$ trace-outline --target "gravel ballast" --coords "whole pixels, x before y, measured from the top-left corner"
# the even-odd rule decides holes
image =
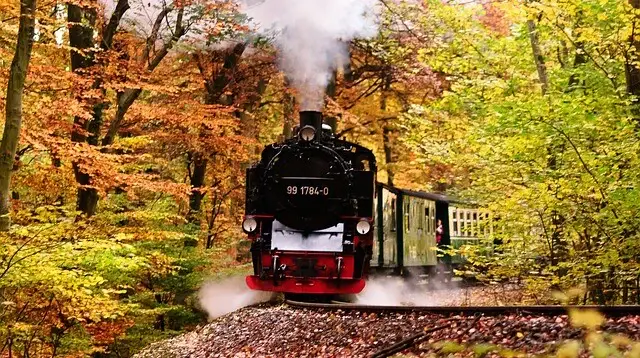
[[[532,354],[546,353],[554,349],[558,343],[568,339],[582,339],[585,331],[570,326],[567,316],[552,316],[508,315],[479,317],[438,315],[416,312],[395,313],[391,312],[366,312],[320,309],[304,309],[275,304],[263,304],[257,306],[247,307],[221,317],[193,331],[162,342],[155,343],[135,356],[139,358],[184,357],[365,357],[423,330],[437,326],[446,325],[445,329],[432,333],[426,341],[406,353],[421,355],[430,353],[442,348],[436,343],[444,341],[455,341],[461,343],[489,343]],[[640,340],[640,316],[626,316],[615,318],[608,318],[602,328],[605,332],[622,334],[636,341]]]

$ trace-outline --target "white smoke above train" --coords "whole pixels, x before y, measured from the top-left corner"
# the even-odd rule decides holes
[[[340,63],[348,60],[348,42],[355,38],[369,38],[375,36],[378,31],[377,15],[378,11],[376,0],[266,0],[245,2],[241,8],[249,16],[259,32],[272,34],[279,51],[279,64],[298,93],[298,100],[302,110],[322,110],[325,89],[332,77],[332,73]]]

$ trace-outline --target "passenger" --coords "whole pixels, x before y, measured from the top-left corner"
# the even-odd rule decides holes
[[[443,229],[442,221],[439,218],[437,221],[436,236],[435,234],[436,240],[436,244],[439,245],[440,245],[443,235],[444,230]]]

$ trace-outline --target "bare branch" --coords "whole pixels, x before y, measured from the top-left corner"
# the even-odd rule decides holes
[[[155,21],[150,35],[147,39],[145,48],[142,55],[142,62],[148,62],[151,51],[152,53],[152,48],[155,48],[155,42],[157,41],[160,28],[161,28],[162,22],[167,15],[173,10],[173,6],[169,6],[164,8],[157,16]]]
[[[111,48],[114,36],[122,18],[125,13],[130,7],[128,0],[118,0],[116,7],[108,23],[105,27],[103,31],[103,37],[102,41],[101,46],[104,50]]]
[[[340,137],[347,133],[352,131],[359,127],[367,126],[367,125],[379,122],[385,122],[391,120],[397,119],[397,116],[388,116],[390,117],[385,117],[373,119],[368,121],[366,121],[355,126],[347,128],[335,134],[336,137]]]
[[[151,71],[157,67],[162,60],[167,54],[169,50],[173,47],[175,42],[176,42],[185,34],[186,30],[182,23],[183,19],[184,12],[184,8],[180,8],[178,13],[174,32],[170,39],[163,46],[161,50],[157,52],[153,58],[148,64],[147,70]]]

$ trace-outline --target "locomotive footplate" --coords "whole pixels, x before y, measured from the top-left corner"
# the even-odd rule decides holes
[[[358,293],[365,287],[365,281],[361,279],[361,275],[354,275],[354,256],[337,253],[315,253],[287,252],[279,251],[277,252],[262,252],[262,261],[263,271],[258,275],[247,276],[246,283],[251,289],[260,290],[299,293],[312,293],[316,294],[329,293],[334,294],[345,293]]]
[[[262,280],[257,276],[247,276],[245,280],[247,285],[250,289],[257,290],[282,292],[308,294],[354,294],[359,293],[365,288],[365,280],[361,279],[344,279],[340,280],[325,278],[316,278],[300,279],[292,277],[286,277],[279,281],[276,287],[271,280]]]

